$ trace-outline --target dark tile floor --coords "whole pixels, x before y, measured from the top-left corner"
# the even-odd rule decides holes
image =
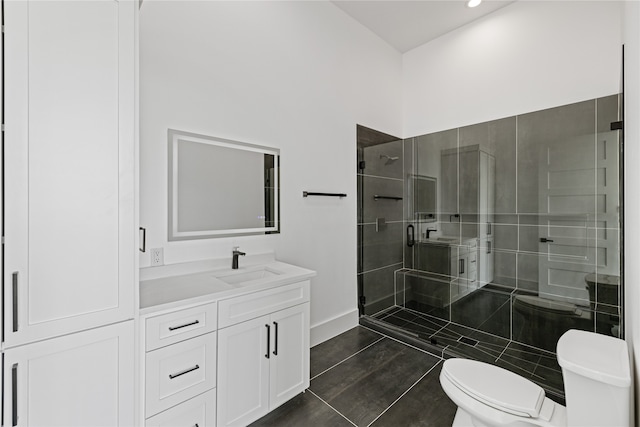
[[[377,314],[374,319],[395,327],[399,327],[421,340],[433,345],[433,352],[444,358],[460,357],[478,360],[496,365],[512,371],[538,384],[545,389],[547,396],[564,405],[564,390],[561,369],[557,362],[555,353],[528,346],[502,337],[411,310],[395,306],[383,312]]]
[[[441,389],[439,375],[443,359],[361,326],[358,326],[311,349],[311,383],[309,389],[254,423],[252,426],[368,426],[377,427],[390,426],[451,426],[457,408]]]

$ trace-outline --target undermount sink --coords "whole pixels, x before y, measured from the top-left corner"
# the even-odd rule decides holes
[[[459,239],[454,237],[431,237],[423,241],[429,243],[455,243],[459,241]]]
[[[265,278],[273,277],[282,274],[282,273],[264,266],[259,266],[261,267],[252,268],[247,271],[243,271],[241,270],[223,275],[217,275],[216,278],[228,284],[235,285],[242,285],[243,283]]]
[[[459,240],[457,238],[441,237],[437,237],[433,240],[444,242],[455,242]]]

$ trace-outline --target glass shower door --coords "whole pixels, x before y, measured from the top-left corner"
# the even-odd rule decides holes
[[[364,128],[358,127],[358,265],[359,310],[361,314],[374,315],[391,308],[396,304],[396,293],[394,279],[394,272],[403,267],[403,241],[404,237],[403,212],[404,173],[403,168],[403,142],[393,137]]]

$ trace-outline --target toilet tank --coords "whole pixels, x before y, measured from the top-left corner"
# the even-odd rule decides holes
[[[568,426],[592,426],[596,427],[613,426],[622,426],[627,427],[632,425],[633,409],[632,403],[633,393],[628,350],[626,342],[617,338],[580,330],[569,330],[558,340],[557,351],[558,361],[562,369],[565,391]]]

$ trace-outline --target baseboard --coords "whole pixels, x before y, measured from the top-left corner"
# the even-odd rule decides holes
[[[318,324],[310,326],[310,346],[312,347],[336,336],[358,325],[359,317],[357,308]]]

